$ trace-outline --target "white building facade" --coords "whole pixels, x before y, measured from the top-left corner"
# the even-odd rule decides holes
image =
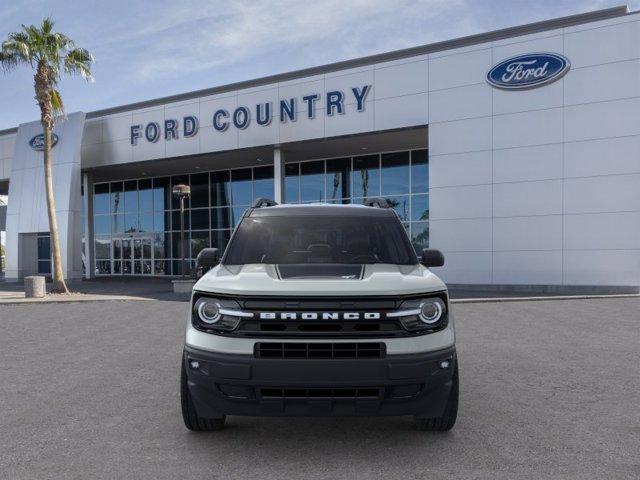
[[[224,247],[236,222],[255,197],[271,197],[280,202],[360,202],[366,197],[385,197],[396,210],[418,250],[427,246],[443,250],[447,264],[436,272],[450,284],[584,287],[636,292],[640,283],[640,14],[613,8],[235,84],[96,112],[72,114],[55,128],[58,142],[54,149],[56,196],[63,245],[64,269],[69,277],[104,275],[179,275],[179,213],[169,191],[174,184],[189,183],[193,192],[187,211],[187,255],[192,259],[206,246]],[[48,239],[37,122],[0,132],[0,194],[9,191],[6,218],[7,280],[47,270]]]

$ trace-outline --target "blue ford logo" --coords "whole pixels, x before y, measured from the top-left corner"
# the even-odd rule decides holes
[[[31,148],[37,151],[44,151],[45,147],[44,134],[38,134],[31,138],[29,144]],[[51,133],[51,147],[53,148],[58,142],[58,137],[55,133]]]
[[[560,54],[550,53],[533,53],[518,56],[507,59],[494,66],[487,74],[487,79],[488,83],[497,88],[504,89],[525,89],[538,87],[552,82],[562,77],[570,69],[570,63],[568,59]]]

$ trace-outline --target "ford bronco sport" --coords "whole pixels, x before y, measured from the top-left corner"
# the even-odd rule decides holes
[[[181,374],[181,400],[184,423],[189,430],[216,430],[223,426],[227,415],[324,416],[413,415],[419,429],[441,431],[451,429],[456,421],[458,402],[458,371],[452,315],[446,285],[427,268],[445,264],[441,252],[425,248],[418,259],[397,213],[382,199],[370,199],[363,205],[308,204],[302,205],[279,205],[261,198],[245,212],[220,259],[217,249],[205,249],[198,255],[197,268],[207,270],[194,286],[189,311]]]

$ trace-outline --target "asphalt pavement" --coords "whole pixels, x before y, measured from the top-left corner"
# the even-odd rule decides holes
[[[259,479],[445,479],[640,479],[640,298],[605,299],[466,304],[454,304],[460,367],[461,395],[458,423],[450,433],[415,432],[410,418],[380,418],[294,419],[230,417],[224,431],[203,434],[189,432],[183,427],[179,404],[179,366],[187,306],[182,302],[168,301],[11,305],[0,305],[0,479],[186,479],[190,478]]]

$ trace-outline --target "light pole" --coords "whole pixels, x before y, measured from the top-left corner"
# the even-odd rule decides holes
[[[185,242],[184,219],[184,204],[185,200],[189,197],[191,192],[189,185],[179,184],[173,187],[172,190],[173,195],[180,200],[180,204],[181,240],[181,257],[182,261],[181,276],[183,279],[185,276],[186,267],[185,252]]]

